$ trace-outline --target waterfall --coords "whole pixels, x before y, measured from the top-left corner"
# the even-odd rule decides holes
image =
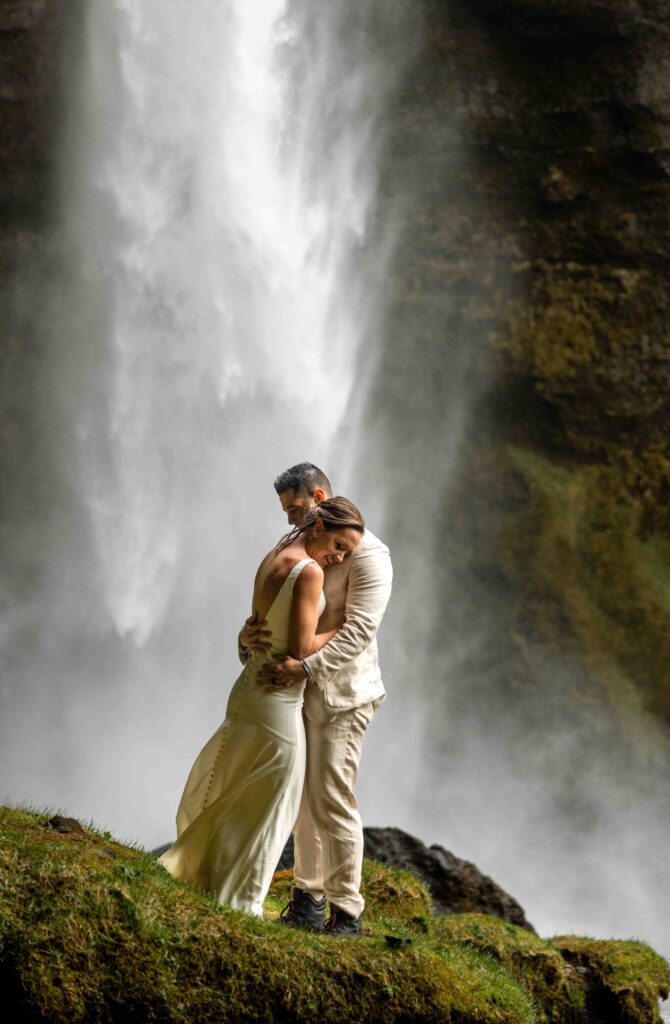
[[[53,504],[44,514],[42,579],[16,613],[8,640],[17,691],[8,710],[29,708],[41,723],[31,739],[12,735],[5,715],[1,737],[11,768],[3,783],[11,796],[62,806],[150,845],[168,836],[176,804],[192,756],[223,715],[227,693],[237,673],[235,634],[248,612],[255,566],[286,526],[271,484],[276,473],[305,458],[329,466],[335,450],[345,449],[363,385],[359,357],[375,328],[380,298],[366,282],[366,266],[383,277],[385,248],[372,233],[384,115],[398,68],[384,51],[384,39],[397,36],[403,6],[376,0],[319,5],[290,0],[141,0],[97,0],[83,14],[80,60],[73,77],[61,183],[62,228],[55,242],[59,267],[49,304],[44,379],[49,462],[56,466]]]
[[[89,19],[85,94],[89,97],[84,140],[88,148],[83,180],[70,221],[84,274],[82,306],[96,305],[95,322],[78,330],[80,348],[98,347],[77,425],[83,486],[102,574],[103,599],[116,629],[143,644],[164,613],[188,525],[231,536],[241,530],[235,510],[216,526],[199,518],[210,511],[202,487],[224,504],[232,486],[243,503],[268,495],[274,469],[308,448],[323,457],[347,406],[358,347],[365,327],[364,298],[347,278],[365,234],[374,185],[366,85],[358,67],[344,68],[337,47],[337,24],[318,26],[308,64],[304,51],[309,29],[280,2],[165,6],[158,3],[94,5]],[[323,136],[330,103],[342,118],[337,132]],[[261,490],[250,489],[244,459],[252,459]]]

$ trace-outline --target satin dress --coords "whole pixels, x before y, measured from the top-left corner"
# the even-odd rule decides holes
[[[262,917],[262,906],[283,848],[294,826],[298,814],[305,773],[305,735],[302,715],[304,684],[271,692],[255,681],[262,666],[274,653],[287,653],[293,588],[301,569],[313,559],[305,558],[292,567],[265,617],[271,636],[271,652],[252,654],[230,693],[224,722],[200,752],[190,772],[177,812],[177,840],[158,860],[173,875],[215,895],[219,901]],[[319,615],[325,609],[325,598],[321,594]]]

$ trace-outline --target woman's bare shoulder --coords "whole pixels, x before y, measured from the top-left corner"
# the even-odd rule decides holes
[[[324,578],[324,570],[314,561],[307,562],[299,573],[296,580],[296,586],[312,586],[316,584],[322,585]]]

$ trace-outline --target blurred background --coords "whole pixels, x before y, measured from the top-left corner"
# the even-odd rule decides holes
[[[306,0],[10,0],[0,11],[0,344],[1,596],[0,794],[5,801],[59,809],[150,848],[171,838],[176,804],[193,757],[220,722],[237,669],[235,636],[248,612],[255,566],[286,526],[271,484],[278,472],[303,459],[319,463],[392,549],[396,584],[379,640],[388,700],[369,732],[358,786],[365,823],[398,826],[474,862],[519,900],[539,932],[642,938],[670,954],[670,704],[669,337],[670,15],[661,0],[342,0],[317,7]]]

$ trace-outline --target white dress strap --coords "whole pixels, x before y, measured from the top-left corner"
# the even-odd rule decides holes
[[[295,564],[290,571],[287,577],[287,580],[291,580],[294,582],[297,577],[306,564],[316,561],[312,558],[306,557]]]

